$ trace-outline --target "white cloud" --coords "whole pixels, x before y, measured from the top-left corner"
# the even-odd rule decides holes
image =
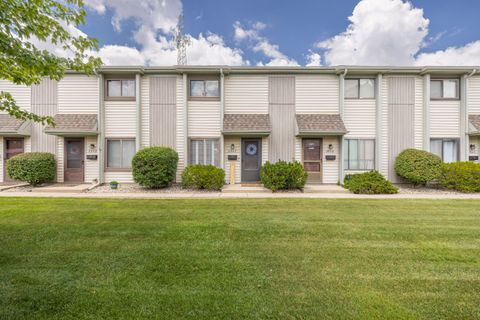
[[[234,38],[237,42],[248,41],[252,46],[252,50],[255,52],[260,52],[271,60],[265,64],[261,61],[256,65],[279,66],[297,66],[299,65],[297,61],[290,58],[281,52],[278,45],[270,43],[270,41],[265,37],[260,35],[259,31],[263,30],[266,26],[263,22],[256,22],[252,24],[250,29],[244,27],[240,22],[236,21],[233,26],[234,28]]]
[[[423,45],[423,41],[428,32],[429,20],[424,18],[422,9],[414,8],[411,3],[400,0],[363,0],[358,3],[349,19],[350,23],[346,31],[317,44],[318,48],[325,49],[325,60],[328,65],[351,64],[380,65],[384,64],[399,65],[410,65],[414,63],[416,54]]]
[[[307,54],[306,58],[307,62],[306,66],[320,66],[322,65],[321,60],[321,55],[318,53],[311,51]]]
[[[136,24],[136,30],[132,33],[137,48],[125,46],[108,45],[101,48],[99,54],[106,64],[127,65],[176,65],[177,52],[173,38],[173,32],[182,9],[182,4],[180,0],[148,0],[142,1],[120,0],[86,0],[86,5],[101,14],[105,13],[108,8],[113,12],[112,23],[116,31],[121,31],[123,22],[131,20]],[[243,59],[241,50],[227,46],[221,36],[209,32],[206,36],[200,34],[196,37],[190,36],[192,42],[187,48],[187,63],[193,65],[216,64],[243,65],[250,63]]]
[[[416,64],[425,66],[440,65],[453,65],[476,66],[480,65],[480,40],[477,40],[466,45],[462,47],[450,47],[444,50],[440,50],[435,52],[429,53],[423,53],[419,54],[416,60]]]

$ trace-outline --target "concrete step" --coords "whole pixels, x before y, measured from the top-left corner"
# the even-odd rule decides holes
[[[304,188],[303,192],[306,193],[335,193],[341,194],[350,193],[348,190],[343,188],[343,187],[336,185],[306,185]]]
[[[91,185],[92,184],[53,184],[55,185],[51,185],[43,187],[37,188],[33,188],[32,192],[54,193],[81,193],[86,191]]]
[[[267,189],[260,185],[261,186],[245,186],[236,184],[234,185],[226,185],[222,190],[223,193],[271,193],[271,190]]]

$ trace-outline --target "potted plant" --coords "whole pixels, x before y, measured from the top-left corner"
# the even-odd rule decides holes
[[[113,191],[114,190],[118,189],[118,182],[116,181],[111,181],[110,183],[110,187]]]

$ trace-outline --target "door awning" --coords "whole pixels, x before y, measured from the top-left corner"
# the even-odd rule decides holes
[[[470,135],[480,135],[480,114],[476,114],[478,115],[469,115],[469,130],[468,130]]]
[[[0,136],[31,136],[31,122],[27,120],[21,120],[11,116],[7,114],[0,114]]]
[[[271,132],[271,128],[270,119],[268,114],[224,114],[223,132],[224,135],[247,135],[264,136],[268,136]]]
[[[55,127],[47,126],[44,131],[47,134],[62,136],[85,136],[98,135],[98,123],[96,114],[58,114],[54,116]]]
[[[297,136],[312,136],[335,135],[344,135],[348,132],[339,114],[296,114],[297,132]]]

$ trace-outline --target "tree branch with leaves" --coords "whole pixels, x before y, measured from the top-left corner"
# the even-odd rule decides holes
[[[63,78],[67,70],[82,72],[91,75],[102,63],[98,57],[92,56],[92,52],[98,49],[98,40],[82,35],[75,35],[68,29],[84,24],[86,13],[83,0],[0,0],[0,79],[4,79],[16,84],[29,86],[40,83],[42,78],[46,77],[57,81]],[[9,92],[0,91],[0,111],[5,111],[10,115],[19,119],[50,124],[53,124],[53,118],[46,116],[40,116],[21,109]],[[58,56],[46,50],[39,49],[35,43],[49,43],[65,51],[65,56]]]

